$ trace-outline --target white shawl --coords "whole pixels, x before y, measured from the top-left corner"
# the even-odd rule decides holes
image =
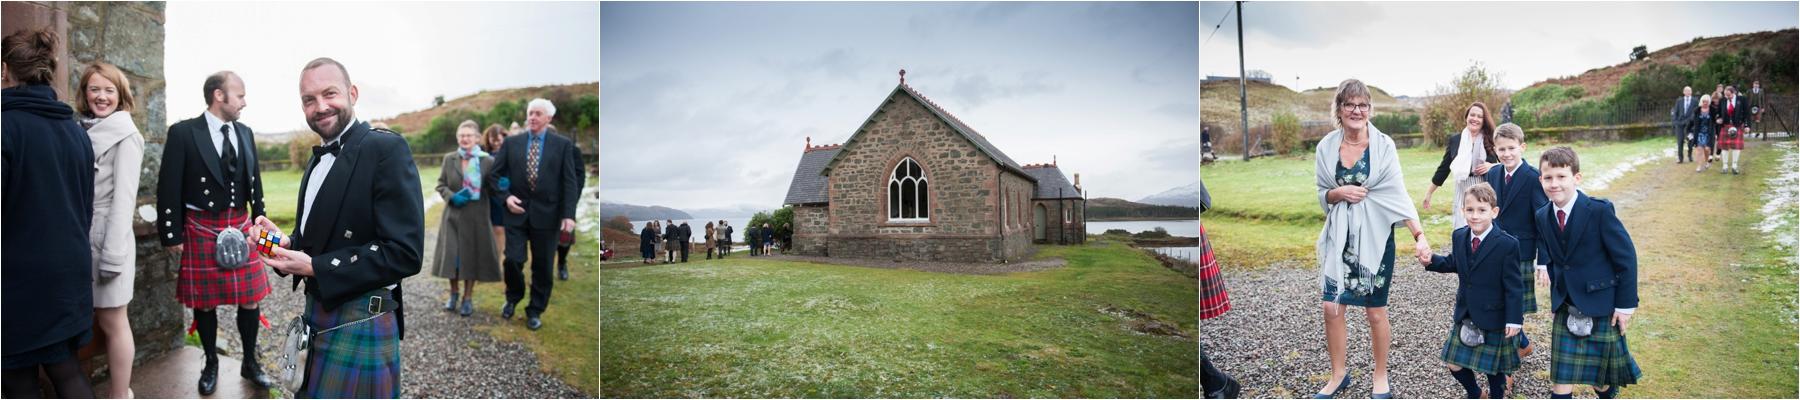
[[[1393,228],[1409,220],[1418,220],[1417,212],[1410,200],[1393,140],[1369,123],[1369,175],[1364,184],[1369,192],[1363,201],[1355,203],[1343,201],[1333,204],[1326,201],[1326,193],[1339,186],[1336,181],[1336,168],[1340,165],[1339,148],[1344,135],[1341,129],[1327,134],[1318,144],[1315,155],[1317,198],[1327,218],[1317,244],[1317,254],[1321,272],[1321,285],[1336,281],[1337,297],[1345,291],[1344,278],[1353,272],[1342,260],[1349,234],[1354,230],[1358,241],[1350,244],[1355,250],[1362,276],[1373,276],[1377,273]]]

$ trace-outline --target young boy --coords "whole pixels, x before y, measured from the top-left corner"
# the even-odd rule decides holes
[[[1551,295],[1551,309],[1554,313],[1551,362],[1552,398],[1571,398],[1574,384],[1592,385],[1599,398],[1616,398],[1620,386],[1635,384],[1642,373],[1630,353],[1624,333],[1639,301],[1637,293],[1637,264],[1634,245],[1610,202],[1586,196],[1577,190],[1581,179],[1579,160],[1575,152],[1567,147],[1556,147],[1540,155],[1540,184],[1551,203],[1536,211],[1538,236],[1547,250]]]
[[[1467,189],[1462,202],[1463,212],[1468,225],[1453,232],[1451,256],[1447,257],[1436,255],[1419,258],[1428,271],[1458,274],[1458,283],[1452,321],[1440,358],[1450,370],[1452,375],[1465,389],[1467,398],[1482,398],[1474,375],[1477,371],[1487,377],[1491,399],[1505,398],[1506,377],[1519,369],[1521,363],[1516,339],[1521,331],[1523,320],[1524,271],[1517,267],[1521,244],[1518,240],[1492,223],[1498,213],[1495,190],[1486,183],[1477,183]]]
[[[1487,182],[1497,192],[1499,215],[1493,220],[1503,231],[1512,234],[1519,242],[1518,267],[1527,281],[1522,298],[1523,305],[1522,312],[1527,315],[1537,313],[1534,285],[1549,283],[1545,262],[1549,259],[1546,248],[1540,246],[1534,213],[1549,202],[1539,182],[1539,171],[1521,159],[1525,149],[1522,129],[1515,124],[1507,123],[1497,127],[1494,138],[1494,147],[1504,168],[1490,169],[1485,177]],[[1519,357],[1524,358],[1533,352],[1528,335],[1520,332]]]

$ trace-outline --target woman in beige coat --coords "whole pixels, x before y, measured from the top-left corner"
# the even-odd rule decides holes
[[[457,283],[462,283],[460,315],[467,316],[473,313],[473,287],[475,281],[490,282],[500,281],[502,277],[490,220],[490,199],[495,193],[482,193],[482,178],[494,168],[494,158],[481,150],[477,145],[480,140],[479,125],[471,120],[462,123],[457,130],[458,150],[444,156],[436,190],[447,203],[442,212],[435,251],[433,275],[450,280],[449,300],[446,304],[445,310],[457,310],[459,297]]]
[[[96,310],[96,326],[104,332],[108,366],[111,372],[109,398],[131,398],[132,394],[129,387],[135,346],[125,308],[133,296],[136,245],[132,224],[132,213],[136,204],[145,143],[128,112],[135,108],[129,82],[117,67],[103,62],[95,62],[86,69],[81,79],[77,106],[81,116],[80,125],[87,129],[96,157],[95,184],[92,225],[89,234],[94,267],[93,304]]]

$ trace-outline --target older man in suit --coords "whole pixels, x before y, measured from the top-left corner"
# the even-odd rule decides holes
[[[509,179],[510,186],[503,190],[493,183],[491,189],[505,196],[506,212],[503,219],[506,233],[504,278],[507,298],[501,317],[509,319],[514,315],[516,306],[526,295],[523,272],[527,249],[530,253],[531,269],[530,301],[526,308],[527,327],[532,330],[541,329],[542,323],[540,317],[547,307],[553,286],[552,263],[559,232],[573,232],[578,198],[585,180],[579,151],[571,140],[556,133],[548,124],[556,112],[555,105],[546,99],[538,98],[527,102],[526,133],[506,138],[491,174]]]
[[[1671,112],[1673,125],[1677,142],[1678,163],[1691,162],[1689,153],[1693,145],[1692,141],[1688,138],[1691,133],[1684,128],[1690,125],[1697,112],[1698,104],[1698,99],[1693,96],[1691,87],[1683,87],[1682,96],[1676,99],[1674,106]]]
[[[405,138],[391,131],[371,128],[368,123],[355,120],[354,107],[360,93],[343,65],[329,58],[317,58],[303,68],[300,80],[301,104],[310,128],[321,137],[323,144],[315,147],[300,184],[296,231],[285,248],[278,248],[266,262],[280,274],[293,278],[293,286],[305,285],[307,325],[315,332],[307,357],[303,385],[297,394],[302,398],[395,398],[400,395],[401,363],[398,343],[405,337],[401,281],[421,270],[424,232],[423,196],[417,170]],[[263,230],[280,231],[269,219],[258,217],[253,236]]]

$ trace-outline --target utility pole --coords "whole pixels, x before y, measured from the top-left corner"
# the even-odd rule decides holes
[[[1236,1],[1238,44],[1240,60],[1240,100],[1241,132],[1244,139],[1244,161],[1251,160],[1250,131],[1248,124],[1247,103],[1247,75],[1245,71],[1243,35],[1244,31],[1242,19],[1242,7],[1243,1]]]

